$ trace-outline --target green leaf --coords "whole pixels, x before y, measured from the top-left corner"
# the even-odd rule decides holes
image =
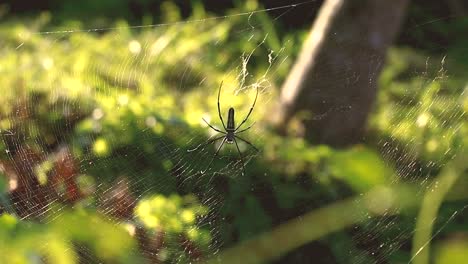
[[[461,263],[465,263],[468,259],[468,240],[462,241],[455,241],[447,242],[439,246],[436,251],[434,264],[444,264]]]
[[[389,183],[392,172],[392,170],[388,167],[386,165],[378,154],[371,150],[365,147],[360,146],[347,150],[334,152],[330,159],[330,170],[333,176],[345,182],[356,191],[363,192],[368,190],[378,185]]]

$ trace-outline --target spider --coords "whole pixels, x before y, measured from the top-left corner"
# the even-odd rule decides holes
[[[245,165],[236,138],[244,142],[254,148],[257,152],[259,151],[253,144],[237,135],[248,130],[252,127],[255,123],[254,123],[246,128],[239,131],[242,126],[248,119],[254,108],[258,95],[258,86],[257,86],[255,99],[247,115],[240,124],[236,128],[235,123],[235,111],[233,107],[229,107],[228,114],[227,125],[225,125],[223,118],[221,114],[220,105],[220,96],[221,88],[224,82],[221,82],[218,93],[218,97],[217,104],[219,117],[223,126],[224,131],[218,129],[214,127],[208,122],[203,118],[202,119],[209,127],[215,131],[224,134],[221,136],[213,138],[191,150],[187,152],[191,152],[208,145],[221,139],[223,140],[217,149],[213,157],[207,167],[202,173],[206,172],[216,156],[217,156],[224,143],[235,144],[241,160],[243,168],[243,176],[245,173]]]

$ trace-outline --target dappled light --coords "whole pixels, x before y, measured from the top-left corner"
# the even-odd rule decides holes
[[[122,0],[77,6],[66,0],[50,11],[20,6],[12,1],[0,6],[0,263],[418,263],[464,263],[468,261],[467,204],[468,79],[467,38],[458,32],[467,30],[466,15],[451,16],[454,9],[434,14],[438,4],[412,3],[394,7],[406,14],[394,27],[389,46],[368,48],[366,36],[340,32],[348,12],[359,18],[379,8],[366,2],[358,12],[340,1],[274,1],[236,1],[231,6],[208,1],[160,2]],[[321,39],[313,39],[319,29],[310,27],[319,16]],[[334,4],[333,18],[323,6]],[[298,58],[313,59],[313,63],[298,63]],[[300,79],[297,70],[311,73]]]

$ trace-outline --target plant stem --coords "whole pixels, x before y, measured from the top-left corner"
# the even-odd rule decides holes
[[[467,155],[464,153],[448,164],[444,168],[425,193],[419,213],[415,229],[415,233],[413,238],[412,257],[411,261],[415,264],[425,264],[429,263],[429,252],[430,243],[433,237],[432,233],[433,227],[437,219],[437,214],[440,207],[447,194],[459,177],[467,167]]]
[[[307,243],[318,239],[328,234],[359,223],[367,221],[374,216],[398,214],[400,210],[416,204],[418,201],[412,197],[414,193],[414,189],[408,186],[403,185],[399,185],[394,187],[387,187],[379,186],[364,195],[338,202],[324,208],[313,211],[290,221],[277,227],[271,231],[226,250],[206,262],[209,263],[262,263],[276,259],[288,252]]]

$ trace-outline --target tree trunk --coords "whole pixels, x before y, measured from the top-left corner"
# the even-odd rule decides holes
[[[356,143],[362,139],[367,118],[375,99],[378,76],[382,68],[387,50],[395,37],[401,24],[409,0],[326,0],[320,10],[318,16],[302,49],[298,59],[282,88],[279,104],[273,121],[280,130],[284,131],[287,125],[294,117],[299,118],[304,128],[306,138],[311,142],[328,144],[334,146],[344,146]]]

